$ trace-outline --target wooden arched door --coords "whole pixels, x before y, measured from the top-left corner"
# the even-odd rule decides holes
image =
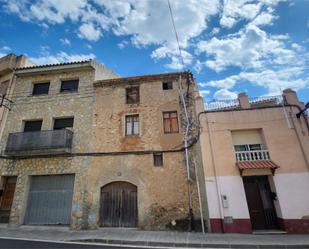
[[[113,182],[102,187],[101,190],[100,213],[100,225],[110,227],[137,227],[137,216],[138,212],[137,207],[137,187],[134,185],[127,182]]]

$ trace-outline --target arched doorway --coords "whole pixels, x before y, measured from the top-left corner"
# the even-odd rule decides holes
[[[100,226],[117,227],[137,227],[137,187],[134,185],[127,182],[113,182],[106,185],[101,188],[100,213]]]

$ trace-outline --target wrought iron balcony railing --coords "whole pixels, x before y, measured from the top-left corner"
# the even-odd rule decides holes
[[[255,150],[251,151],[239,151],[235,152],[237,162],[238,161],[251,161],[264,160],[268,160],[270,159],[268,150]]]
[[[73,132],[69,130],[65,129],[59,130],[49,130],[29,132],[10,133],[8,138],[7,145],[5,150],[5,154],[11,156],[17,157],[22,156],[46,155],[61,154],[66,154],[71,152],[73,136]]]

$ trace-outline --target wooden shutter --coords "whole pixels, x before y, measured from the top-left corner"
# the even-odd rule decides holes
[[[178,123],[177,112],[172,112],[171,115],[171,132],[177,133],[178,131]]]

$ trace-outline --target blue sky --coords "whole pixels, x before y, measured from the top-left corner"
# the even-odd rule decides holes
[[[166,0],[41,0],[37,1],[23,0],[0,0],[0,56],[10,53],[25,54],[34,62],[38,64],[55,63],[93,58],[123,76],[128,76],[187,70],[192,70],[202,94],[207,101],[216,98],[235,98],[239,92],[246,92],[252,97],[264,95],[277,95],[282,90],[289,87],[295,89],[303,101],[309,102],[309,0],[170,0],[173,11],[181,48],[185,64],[184,69],[180,62],[174,33]]]

